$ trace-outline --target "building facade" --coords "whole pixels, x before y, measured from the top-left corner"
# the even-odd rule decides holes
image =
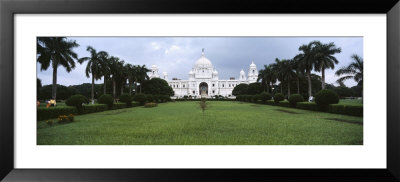
[[[239,79],[231,78],[228,80],[219,80],[218,75],[218,71],[214,67],[209,59],[205,56],[203,48],[201,57],[196,61],[192,69],[188,74],[188,80],[178,80],[180,79],[169,80],[167,72],[163,72],[161,76],[159,74],[157,65],[152,65],[148,74],[150,78],[162,78],[167,81],[174,91],[175,94],[174,97],[181,98],[185,96],[192,97],[205,97],[209,98],[217,95],[221,95],[225,97],[232,97],[232,92],[235,86],[243,83],[247,84],[256,82],[258,77],[258,71],[256,66],[253,61],[249,66],[249,70],[247,76],[242,68],[239,74]]]

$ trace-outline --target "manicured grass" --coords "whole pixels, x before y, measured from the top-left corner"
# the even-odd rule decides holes
[[[354,105],[364,104],[363,103],[361,99],[340,99],[339,102],[339,104]]]
[[[293,145],[336,145],[363,144],[363,118],[290,108],[232,101],[207,101],[208,107],[203,115],[198,102],[194,101],[173,102],[160,104],[156,107],[151,108],[137,107],[76,116],[73,123],[49,126],[43,121],[38,122],[37,137],[37,144],[42,145],[131,145],[162,145],[166,144],[177,145],[185,144],[190,145]]]

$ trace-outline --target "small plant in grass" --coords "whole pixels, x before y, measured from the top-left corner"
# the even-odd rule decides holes
[[[157,103],[149,102],[150,103],[145,103],[144,106],[146,108],[156,107],[157,105]]]
[[[275,104],[278,104],[279,102],[284,100],[284,95],[280,93],[278,93],[274,95],[274,100]]]
[[[131,105],[132,99],[130,95],[128,94],[122,94],[119,98],[121,102],[126,103],[127,107],[130,107]]]
[[[66,105],[71,106],[75,106],[77,109],[80,114],[82,111],[82,104],[84,103],[88,103],[89,101],[85,96],[78,94],[72,96],[66,100]]]
[[[290,95],[289,99],[288,99],[291,106],[296,106],[296,103],[299,102],[303,102],[304,100],[302,96],[303,95],[297,94],[293,94],[291,95]]]
[[[133,100],[140,103],[140,105],[144,105],[146,101],[146,95],[142,94],[139,94],[135,95],[133,99],[135,99]]]
[[[54,123],[54,121],[52,120],[47,120],[46,123],[47,125],[52,126]]]
[[[272,97],[270,96],[272,95],[266,92],[262,92],[259,96],[259,98],[264,104],[268,99],[269,101]]]
[[[101,104],[106,104],[108,107],[108,109],[111,109],[113,105],[113,97],[111,95],[107,94],[106,94],[104,95],[103,95],[98,98],[98,102]]]
[[[324,107],[324,108],[331,104],[335,104],[339,103],[339,97],[336,92],[332,91],[332,90],[325,89],[320,91],[315,95],[315,103],[319,106]]]
[[[200,102],[199,103],[201,109],[204,116],[205,109],[206,111],[207,105],[206,98],[201,98]]]
[[[71,113],[70,115],[60,115],[58,118],[58,122],[61,123],[67,123],[72,122],[74,121],[74,117]]]

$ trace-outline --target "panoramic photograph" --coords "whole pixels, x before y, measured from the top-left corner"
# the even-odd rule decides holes
[[[37,145],[363,145],[363,37],[92,37],[37,37],[36,47],[37,97]]]

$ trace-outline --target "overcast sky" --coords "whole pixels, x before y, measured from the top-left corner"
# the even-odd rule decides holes
[[[206,57],[210,60],[219,73],[219,79],[229,79],[229,77],[234,77],[238,79],[240,70],[243,69],[247,73],[252,60],[256,64],[258,70],[262,69],[264,65],[270,64],[274,62],[275,58],[284,59],[291,59],[300,52],[298,49],[300,45],[309,43],[311,41],[318,40],[324,43],[334,42],[336,46],[342,49],[342,53],[334,55],[339,61],[334,70],[326,70],[326,83],[334,83],[339,78],[334,75],[335,70],[343,66],[347,66],[351,61],[351,54],[357,54],[363,58],[363,41],[362,37],[67,37],[75,41],[81,46],[73,50],[78,54],[78,57],[85,57],[90,55],[86,49],[89,45],[93,47],[98,51],[107,51],[110,55],[118,57],[126,62],[136,65],[145,65],[149,68],[153,63],[158,66],[160,76],[164,71],[168,73],[169,79],[176,78],[188,80],[188,73],[194,65],[195,61],[200,58],[202,48],[204,48]],[[71,73],[67,73],[63,67],[58,67],[58,74],[57,83],[64,85],[75,85],[85,83],[91,83],[91,79],[86,77],[85,72],[86,62],[81,65],[77,62],[76,67]],[[42,80],[42,85],[52,84],[52,68],[45,71],[40,71],[40,66],[37,62],[37,68],[38,78]],[[345,84],[350,87],[357,84],[353,81],[346,81]],[[102,83],[102,80],[97,80],[96,83]]]

